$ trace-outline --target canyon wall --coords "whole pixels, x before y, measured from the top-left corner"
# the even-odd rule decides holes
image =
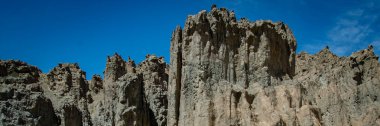
[[[380,64],[372,46],[346,57],[338,57],[331,52],[328,47],[313,55],[303,52],[296,54],[296,40],[288,26],[281,22],[263,21],[251,22],[244,18],[237,20],[233,11],[213,6],[209,12],[202,11],[195,15],[189,15],[183,28],[179,26],[173,31],[170,47],[170,64],[165,63],[163,58],[152,55],[147,55],[145,60],[136,65],[134,61],[130,58],[126,61],[118,54],[106,58],[106,66],[103,80],[100,75],[94,75],[91,80],[86,80],[86,73],[76,64],[59,64],[47,73],[42,73],[38,68],[21,61],[9,60],[0,60],[0,125],[63,125],[70,126],[91,125],[102,126],[106,125],[167,126],[191,126],[258,125],[276,125],[280,126],[293,125],[298,126],[321,125],[351,125],[355,126],[370,125],[380,125],[380,103],[378,99],[380,95]]]

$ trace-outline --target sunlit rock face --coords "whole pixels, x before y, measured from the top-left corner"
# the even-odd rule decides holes
[[[186,126],[190,125],[199,126],[258,126],[277,125],[281,126],[338,125],[368,126],[380,125],[380,64],[372,46],[346,57],[338,57],[331,52],[328,47],[313,55],[302,52],[296,55],[296,41],[289,27],[282,22],[262,21],[251,22],[246,19],[236,19],[234,12],[226,9],[213,6],[210,11],[201,11],[197,14],[188,16],[183,28],[178,27],[173,31],[170,46],[170,61],[168,65],[163,58],[152,55],[147,55],[145,60],[138,64],[131,59],[125,60],[118,54],[106,58],[106,67],[103,74],[104,78],[99,75],[94,75],[91,80],[86,80],[86,73],[75,63],[69,63],[59,64],[47,73],[42,73],[38,68],[21,61],[9,60],[0,60],[0,125],[28,125],[53,126],[57,125],[74,126],[111,126],[115,125],[120,126]]]
[[[280,116],[268,118],[275,112],[276,92],[276,87],[286,87],[283,81],[292,79],[295,74],[295,56],[296,42],[290,29],[284,24],[280,22],[276,23],[269,21],[262,21],[250,22],[246,19],[236,20],[234,13],[222,8],[220,9],[213,7],[210,12],[202,11],[195,15],[189,16],[185,24],[184,29],[178,28],[174,31],[171,46],[171,64],[169,74],[169,114],[168,112],[169,125],[255,125],[276,123],[281,120]]]
[[[378,57],[374,55],[372,45],[367,49],[354,53],[348,57],[339,57],[331,53],[327,48],[312,56],[306,53],[295,54],[296,46],[296,41],[290,29],[281,22],[261,21],[251,22],[245,19],[236,20],[233,12],[223,8],[212,7],[210,12],[202,11],[195,15],[188,16],[184,28],[177,27],[172,34],[168,97],[168,125],[291,125],[380,125],[380,107],[377,99],[380,89],[380,69]]]
[[[146,59],[143,62],[136,66],[135,62],[128,58],[128,61],[124,61],[120,55],[116,54],[113,56],[107,58],[106,69],[104,73],[105,77],[103,82],[99,76],[94,76],[90,83],[90,94],[92,101],[89,106],[91,117],[94,125],[133,125],[140,126],[157,125],[162,126],[166,125],[167,105],[167,85],[168,75],[166,71],[167,66],[162,57],[159,57],[147,55]]]

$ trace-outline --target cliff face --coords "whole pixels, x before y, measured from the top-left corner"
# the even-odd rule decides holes
[[[378,57],[374,55],[373,47],[369,45],[368,49],[362,50],[354,53],[348,57],[338,57],[331,53],[327,47],[315,55],[311,55],[304,53],[297,55],[297,61],[296,68],[297,74],[293,82],[299,86],[300,92],[300,102],[299,104],[301,112],[297,116],[300,121],[302,117],[304,121],[298,122],[301,124],[311,124],[307,121],[309,116],[315,118],[317,124],[326,125],[380,125],[380,106],[378,98],[380,89],[380,65],[378,61]],[[313,115],[303,116],[307,113],[301,111],[306,108],[313,113]]]
[[[273,23],[269,21],[259,21],[252,23],[244,19],[237,22],[233,13],[223,9],[212,8],[211,12],[201,11],[196,15],[188,17],[184,29],[177,28],[174,32],[171,51],[173,53],[177,53],[171,55],[171,66],[169,72],[169,103],[169,111],[168,116],[170,125],[209,125],[240,124],[247,125],[254,124],[249,120],[254,120],[253,115],[248,113],[255,112],[255,108],[262,112],[262,108],[254,105],[254,100],[260,91],[259,89],[270,89],[275,85],[280,85],[281,80],[290,78],[294,75],[296,42],[290,30],[282,23]]]
[[[0,125],[65,125],[69,126],[84,125],[158,125],[162,126],[211,125],[347,125],[380,125],[380,104],[378,98],[380,94],[380,65],[372,47],[354,53],[348,57],[339,57],[330,52],[328,46],[315,55],[311,55],[303,52],[296,55],[296,41],[290,29],[284,24],[280,22],[262,21],[250,22],[246,19],[236,20],[235,13],[223,8],[212,7],[210,12],[202,11],[195,15],[188,16],[184,28],[177,27],[173,32],[170,46],[170,65],[166,64],[162,57],[147,55],[145,60],[137,65],[130,58],[127,62],[118,54],[107,58],[103,79],[98,75],[94,75],[91,80],[85,80],[87,74],[76,64],[60,64],[45,75],[39,69],[20,61],[0,61]]]

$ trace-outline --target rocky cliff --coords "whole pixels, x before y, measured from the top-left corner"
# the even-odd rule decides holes
[[[356,52],[347,57],[338,57],[331,52],[328,47],[313,55],[302,52],[296,55],[296,40],[288,26],[281,22],[261,21],[251,22],[246,19],[237,20],[233,11],[213,6],[209,12],[202,11],[195,15],[189,15],[183,28],[178,27],[173,31],[170,47],[170,65],[166,64],[163,58],[152,55],[147,55],[145,60],[137,65],[130,58],[126,61],[118,54],[107,58],[103,80],[100,75],[94,75],[91,80],[86,80],[86,73],[76,64],[60,64],[47,73],[43,73],[36,67],[27,64],[21,61],[7,60],[0,60],[0,125],[64,125],[68,126],[87,125],[134,125],[143,126],[152,125],[167,126],[208,125],[212,126],[237,125],[294,125],[298,126],[319,125],[380,125],[380,103],[378,99],[380,95],[380,65],[371,45],[367,49]]]

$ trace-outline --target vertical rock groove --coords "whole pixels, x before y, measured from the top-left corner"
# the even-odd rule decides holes
[[[169,86],[168,90],[169,94],[168,97],[169,101],[169,105],[173,105],[169,107],[168,108],[168,125],[172,126],[177,125],[178,125],[179,112],[179,108],[180,104],[182,83],[181,84],[182,72],[182,30],[178,25],[177,27],[173,33],[171,43],[171,56],[170,54],[171,66],[169,72]]]

